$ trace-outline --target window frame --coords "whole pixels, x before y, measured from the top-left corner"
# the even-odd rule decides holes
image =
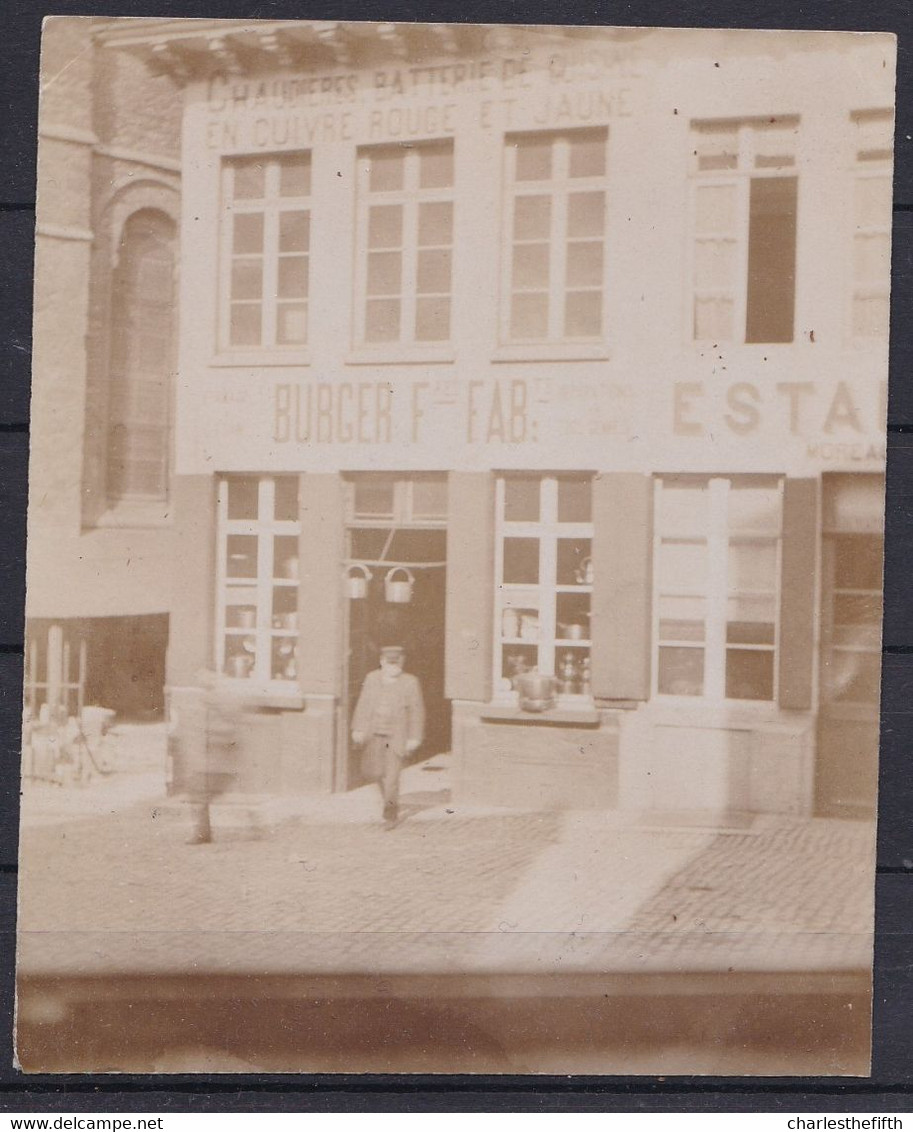
[[[551,474],[515,472],[497,475],[495,482],[495,533],[492,674],[493,703],[514,704],[518,693],[504,683],[510,679],[503,675],[504,647],[535,645],[537,652],[536,671],[545,675],[556,675],[557,658],[561,648],[579,652],[590,661],[592,671],[592,638],[566,639],[557,637],[557,601],[559,593],[572,593],[588,596],[591,619],[593,612],[593,584],[564,584],[557,581],[558,541],[563,538],[589,542],[591,561],[594,544],[594,523],[592,509],[592,491],[593,477],[590,473],[559,473]],[[504,637],[502,630],[505,610],[510,608],[505,600],[506,593],[537,590],[538,606],[538,627],[536,640]],[[536,583],[504,583],[504,541],[509,537],[534,538],[539,542],[538,579]],[[511,478],[537,479],[539,483],[539,519],[534,521],[515,521],[505,519],[505,481]],[[558,484],[561,479],[576,479],[582,477],[588,482],[591,494],[591,519],[586,522],[558,522]],[[592,691],[586,693],[557,693],[558,706],[592,705],[594,697]]]
[[[782,636],[781,626],[785,475],[711,475],[695,474],[684,478],[706,485],[708,491],[706,536],[707,570],[706,592],[698,595],[665,594],[661,587],[660,558],[664,541],[684,541],[682,537],[665,537],[661,526],[663,482],[681,478],[677,475],[657,475],[654,480],[653,577],[651,609],[651,696],[660,702],[720,709],[737,708],[752,712],[769,712],[778,707]],[[776,482],[780,503],[778,530],[775,536],[766,532],[750,533],[730,531],[728,514],[729,493],[733,485],[752,486],[772,486]],[[729,579],[731,543],[754,541],[775,543],[774,587],[772,591],[731,590]],[[774,639],[771,645],[727,641],[728,601],[737,594],[743,596],[771,596],[774,610]],[[727,653],[729,649],[772,652],[771,699],[730,697],[726,695]],[[703,654],[703,691],[696,695],[660,691],[660,650],[664,647],[699,647]],[[697,596],[705,600],[705,628],[703,641],[663,639],[660,634],[662,596]],[[696,537],[685,541],[702,541]]]
[[[298,578],[278,577],[274,574],[275,536],[296,538],[299,559],[301,528],[300,517],[292,521],[275,518],[276,481],[280,478],[299,480],[296,475],[237,475],[228,473],[216,477],[216,561],[215,628],[213,646],[214,668],[221,682],[244,690],[294,694],[300,690],[297,678],[276,678],[272,676],[272,651],[275,640],[289,640],[295,646],[291,657],[296,657],[301,629],[301,607]],[[248,578],[229,578],[227,572],[228,538],[233,535],[257,537],[257,567],[255,576]],[[257,484],[257,518],[231,519],[228,515],[230,482],[247,478]],[[246,637],[255,638],[254,661],[250,677],[235,677],[226,672],[227,637]],[[295,592],[294,608],[298,622],[295,628],[274,626],[274,591],[277,585]],[[256,612],[255,627],[228,626],[227,611],[232,605],[243,607],[254,605]],[[252,600],[247,602],[229,602],[230,588],[251,590]]]
[[[384,143],[359,146],[356,152],[356,215],[353,293],[352,346],[348,362],[370,364],[378,362],[452,361],[454,357],[455,272],[457,207],[456,198],[456,147],[453,137],[420,139],[406,147],[399,143]],[[401,206],[403,222],[402,239],[398,249],[401,253],[400,310],[399,337],[395,340],[368,341],[366,334],[368,293],[369,225],[371,207],[384,205]],[[447,338],[423,340],[415,336],[418,299],[418,258],[423,246],[418,243],[420,205],[430,203],[450,204],[452,210],[450,244],[427,245],[428,250],[450,250],[449,331]],[[402,152],[404,159],[402,189],[370,190],[371,157],[381,152]],[[420,187],[421,153],[442,146],[450,147],[453,174],[450,185]],[[442,297],[442,293],[428,297]]]
[[[856,331],[856,304],[859,299],[883,299],[887,305],[888,324],[890,319],[891,266],[890,259],[892,237],[894,110],[883,108],[850,113],[850,137],[853,141],[849,155],[850,177],[850,199],[848,203],[849,260],[847,277],[850,281],[846,323],[851,344],[857,348],[887,348],[890,327],[886,324],[883,332],[861,334]],[[887,179],[891,200],[884,223],[864,225],[857,224],[856,191],[861,181]],[[860,281],[857,276],[856,255],[857,240],[872,237],[887,236],[888,259],[881,282]],[[861,137],[855,137],[861,123],[867,120],[874,121],[884,118],[889,123],[888,148],[891,156],[875,161],[862,159]]]
[[[311,321],[312,215],[313,211],[311,178],[313,173],[312,152],[305,149],[257,154],[233,154],[222,157],[219,173],[221,208],[220,212],[217,299],[216,365],[275,364],[307,364]],[[233,249],[233,218],[238,213],[262,215],[263,219],[262,270],[260,307],[261,311],[261,339],[259,344],[232,344],[231,338],[232,274],[235,255]],[[291,301],[305,304],[306,333],[303,342],[281,343],[277,341],[277,313],[281,301],[278,295],[279,217],[282,212],[307,212],[309,232],[307,252],[295,254],[307,257],[307,287],[305,296]],[[256,160],[264,165],[264,195],[260,198],[234,198],[234,171],[240,164]],[[284,196],[279,192],[280,166],[296,157],[305,159],[308,167],[310,192],[306,195]]]
[[[799,150],[801,119],[794,113],[768,118],[749,117],[737,119],[692,119],[688,134],[691,150],[688,175],[689,223],[685,325],[687,343],[699,347],[724,343],[735,346],[772,348],[796,343],[795,316],[799,294],[797,254],[794,285],[793,336],[789,342],[747,341],[751,186],[755,179],[799,179]],[[699,242],[728,241],[735,245],[731,287],[706,287],[697,285],[697,249]],[[736,196],[732,231],[698,231],[700,189],[708,187],[733,188]],[[716,127],[723,133],[727,127],[736,134],[735,165],[713,169],[701,169],[698,138],[703,128]],[[713,301],[732,297],[732,332],[729,337],[709,335],[704,337],[698,335],[696,309],[699,295]],[[781,126],[795,135],[790,144],[791,164],[757,168],[755,160],[761,148],[757,143],[764,129],[773,125]],[[798,235],[799,201],[797,194],[796,227]]]
[[[499,292],[498,342],[494,361],[543,359],[548,360],[566,357],[605,358],[609,337],[608,312],[610,248],[609,239],[609,163],[610,155],[608,126],[597,126],[510,132],[503,139],[503,177],[505,189],[502,216]],[[513,263],[515,245],[514,220],[517,199],[544,195],[551,201],[548,234],[547,332],[545,337],[513,337],[511,330],[513,297],[515,293]],[[569,287],[567,279],[568,245],[575,241],[567,232],[568,200],[573,192],[604,193],[604,209],[601,235],[602,267],[599,285]],[[566,333],[566,301],[570,291],[599,291],[601,330],[595,335],[570,337]],[[519,149],[518,141],[525,139],[550,139],[552,158],[552,175],[541,180],[516,181],[516,162]],[[569,170],[570,138],[584,134],[600,134],[604,155],[604,172],[595,175],[572,177]],[[593,237],[580,237],[578,242],[593,242]]]

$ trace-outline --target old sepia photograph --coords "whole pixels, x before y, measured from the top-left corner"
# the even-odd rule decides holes
[[[15,1059],[26,1073],[346,1073],[865,1076],[870,1072],[875,828],[879,721],[895,37],[868,33],[62,16],[45,20],[41,57],[22,764]]]

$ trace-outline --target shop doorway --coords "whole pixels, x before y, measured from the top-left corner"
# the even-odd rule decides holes
[[[444,693],[445,611],[446,592],[446,477],[356,476],[350,483],[347,571],[354,584],[347,583],[348,613],[345,685],[342,789],[352,789],[364,783],[359,752],[350,742],[352,716],[366,675],[378,666],[380,647],[399,643],[406,651],[405,670],[417,677],[421,685],[426,717],[424,741],[418,751],[408,757],[409,764],[449,751],[451,740],[451,709]]]

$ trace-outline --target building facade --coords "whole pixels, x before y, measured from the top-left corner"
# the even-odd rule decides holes
[[[456,798],[471,802],[670,811],[872,814],[876,781],[893,115],[892,44],[843,35],[219,21],[128,21],[103,32],[103,48],[184,87],[178,363],[167,696],[178,721],[193,717],[200,668],[215,667],[226,689],[253,703],[238,789],[257,794],[349,789],[360,781],[348,719],[381,640],[399,637],[424,688],[430,724],[423,754],[452,749]],[[555,704],[525,711],[517,689],[529,672],[554,678]]]
[[[173,459],[173,390],[176,366],[181,97],[172,79],[152,76],[138,59],[100,49],[95,38],[109,20],[50,18],[43,32],[36,263],[27,591],[26,704],[36,715],[44,705],[71,715],[85,703],[103,705],[130,717],[161,713],[174,540],[171,522]]]

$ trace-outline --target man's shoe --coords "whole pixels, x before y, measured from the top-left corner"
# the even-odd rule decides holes
[[[386,804],[383,813],[384,826],[385,830],[392,830],[396,826],[398,819],[398,807],[394,804]]]

